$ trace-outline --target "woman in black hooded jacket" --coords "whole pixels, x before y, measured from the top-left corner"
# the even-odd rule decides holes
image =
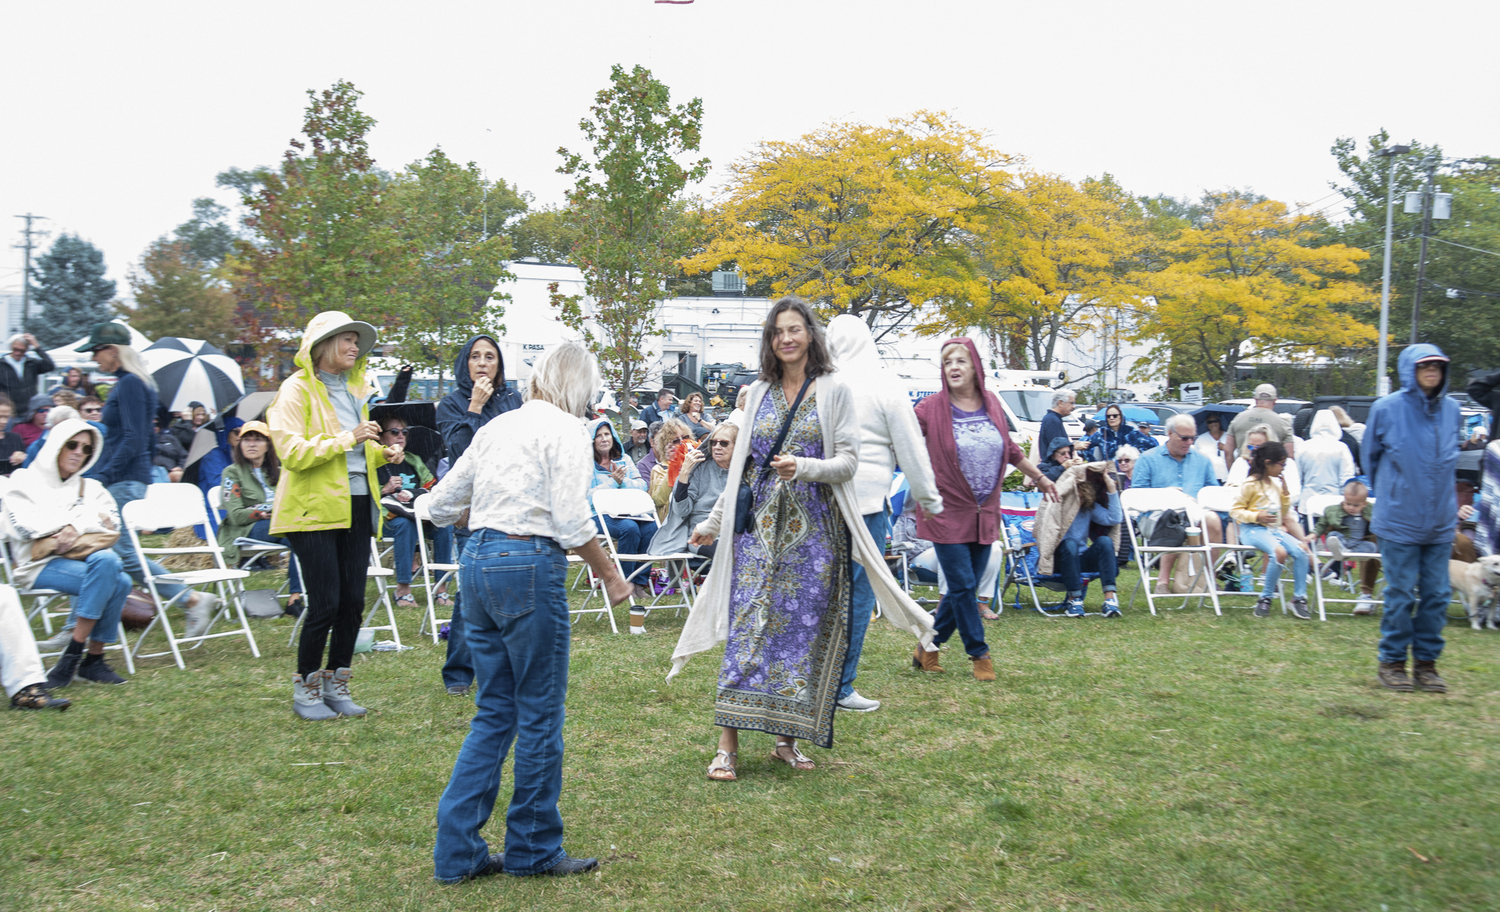
[[[438,403],[436,413],[438,428],[444,442],[449,466],[455,465],[469,446],[478,430],[495,417],[523,405],[519,392],[506,386],[503,361],[497,341],[489,335],[476,335],[459,350],[454,369],[456,388]],[[446,692],[456,695],[467,694],[474,678],[474,670],[464,635],[461,615],[462,595],[461,589],[456,596],[452,607],[446,659],[442,674]],[[468,538],[468,530],[455,526],[454,556],[461,556]]]

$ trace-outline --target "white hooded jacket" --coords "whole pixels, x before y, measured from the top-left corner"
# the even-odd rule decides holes
[[[1313,416],[1308,441],[1297,446],[1295,457],[1302,485],[1299,507],[1315,494],[1339,494],[1343,483],[1358,473],[1350,450],[1342,441],[1342,429],[1331,411],[1321,408]]]
[[[16,568],[17,583],[29,588],[45,565],[57,556],[52,555],[33,561],[31,555],[33,541],[72,526],[81,534],[118,530],[121,526],[114,499],[99,481],[82,477],[102,455],[102,434],[89,423],[79,419],[69,419],[52,428],[32,465],[13,472],[0,512],[0,529],[9,541]],[[90,434],[93,441],[93,452],[78,472],[66,480],[60,478],[57,462],[63,445],[82,431]]]
[[[868,326],[856,316],[844,314],[834,317],[827,326],[827,342],[842,381],[851,392],[859,422],[858,466],[854,480],[857,502],[863,516],[883,510],[897,464],[904,470],[912,495],[929,515],[941,514],[944,505],[934,477],[926,444],[908,395],[881,362]]]

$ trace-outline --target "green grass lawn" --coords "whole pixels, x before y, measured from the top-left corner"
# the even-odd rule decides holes
[[[653,614],[647,636],[613,635],[594,618],[574,627],[563,806],[569,852],[603,860],[599,873],[565,879],[500,877],[451,888],[431,881],[434,813],[473,707],[440,687],[441,648],[417,639],[418,612],[402,611],[403,637],[417,649],[356,658],[355,697],[373,710],[367,719],[303,724],[290,713],[290,621],[253,621],[263,657],[253,660],[241,640],[218,640],[190,653],[186,672],[152,659],[122,688],[74,684],[68,713],[7,713],[0,743],[0,910],[163,910],[784,909],[1481,910],[1500,908],[1500,820],[1499,635],[1452,626],[1442,666],[1449,695],[1387,693],[1374,684],[1376,618],[1254,620],[1242,606],[1216,618],[1208,608],[1149,616],[1142,600],[1120,621],[1051,619],[1013,610],[985,626],[1000,680],[976,683],[958,649],[945,650],[946,675],[926,676],[910,668],[911,640],[876,620],[866,646],[858,690],[885,703],[876,714],[838,716],[834,750],[807,749],[819,768],[806,774],[770,762],[771,737],[744,735],[738,783],[707,782],[717,652],[697,657],[671,686],[663,681],[682,619]],[[498,851],[509,770],[499,815],[486,832]]]

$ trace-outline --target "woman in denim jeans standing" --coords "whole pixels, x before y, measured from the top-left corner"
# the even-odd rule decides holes
[[[626,600],[632,591],[598,544],[587,494],[590,480],[589,441],[582,417],[600,382],[594,357],[570,342],[543,355],[533,368],[525,404],[488,422],[428,498],[432,520],[439,525],[454,525],[467,508],[469,537],[459,560],[467,641],[474,665],[477,711],[438,806],[438,831],[434,853],[436,879],[447,884],[503,872],[517,876],[579,874],[598,867],[594,858],[571,858],[562,847],[563,825],[557,806],[562,782],[563,728],[571,629],[566,590],[566,550],[572,549],[587,561],[604,584],[611,606]],[[491,854],[480,832],[492,814],[506,752],[515,740],[514,789],[507,817],[504,852]]]

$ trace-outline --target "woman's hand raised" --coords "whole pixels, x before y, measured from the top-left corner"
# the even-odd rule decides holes
[[[365,421],[358,425],[353,432],[356,444],[363,443],[367,441],[379,439],[382,432],[379,424],[373,421]]]

